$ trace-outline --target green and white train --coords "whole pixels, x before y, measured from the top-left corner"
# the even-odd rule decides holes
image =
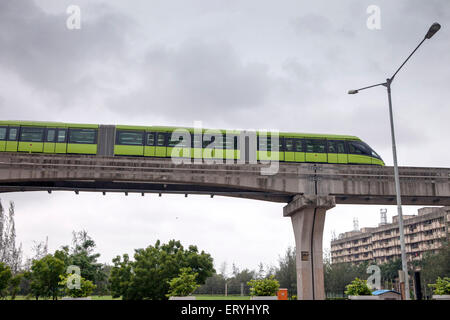
[[[125,156],[158,157],[164,158],[173,157],[228,159],[240,159],[241,155],[240,141],[239,136],[242,132],[235,130],[213,130],[171,127],[83,124],[47,122],[21,121],[0,121],[0,152],[12,152],[58,154],[86,154],[104,156]],[[357,137],[344,135],[310,134],[279,132],[278,147],[273,146],[270,134],[267,139],[260,137],[263,132],[256,132],[257,140],[256,153],[256,160],[262,160],[277,159],[283,162],[300,162],[319,163],[384,165],[383,160],[371,147]],[[171,140],[172,134],[176,129],[183,129],[191,134],[191,139],[184,140]],[[222,136],[223,143],[210,148],[217,136]],[[201,134],[196,133],[200,130]]]

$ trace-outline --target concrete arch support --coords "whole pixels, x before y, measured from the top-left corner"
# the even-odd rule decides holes
[[[298,300],[321,300],[325,299],[323,265],[323,251],[322,242],[326,211],[335,206],[335,198],[331,196],[297,195],[289,204],[284,207],[284,216],[290,216],[293,227],[296,245],[297,292]]]

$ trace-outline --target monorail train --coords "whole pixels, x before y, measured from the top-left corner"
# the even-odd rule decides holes
[[[223,159],[240,159],[240,143],[238,137],[241,131],[213,130],[200,129],[203,134],[195,134],[194,128],[181,128],[173,127],[82,124],[24,121],[0,121],[0,152],[13,152],[59,154],[94,154],[104,156],[179,157]],[[383,160],[371,147],[357,137],[344,135],[308,134],[279,132],[278,149],[272,146],[270,132],[267,138],[261,138],[261,132],[256,132],[257,137],[256,160],[270,160],[277,159],[284,162],[302,162],[319,163],[384,165]],[[177,129],[184,129],[192,135],[191,143],[186,143],[181,140],[171,140],[172,132]],[[223,136],[223,142],[211,149],[211,144],[217,136]]]

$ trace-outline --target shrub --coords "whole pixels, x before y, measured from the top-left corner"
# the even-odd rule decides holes
[[[71,274],[60,275],[61,280],[58,284],[63,287],[63,291],[67,297],[68,296],[75,298],[84,297],[88,297],[96,287],[92,282],[92,281],[84,279],[84,278],[78,275],[78,276],[80,280],[80,287],[79,289],[75,288],[69,288],[68,283],[72,282],[73,285],[74,278],[69,278],[73,275]]]
[[[250,295],[253,296],[274,296],[276,295],[279,288],[279,281],[275,280],[273,275],[268,278],[259,280],[252,280],[247,283],[250,287]]]
[[[436,295],[450,295],[450,277],[444,277],[443,279],[440,277],[438,277],[435,284],[429,284],[428,286],[433,289],[433,293]]]
[[[355,278],[350,284],[346,286],[346,289],[345,294],[354,296],[363,295],[372,295],[371,291],[367,284],[367,280],[362,280],[358,278]]]
[[[181,272],[179,276],[168,281],[169,285],[169,292],[166,296],[168,297],[173,296],[187,296],[193,293],[200,285],[197,284],[196,279],[199,273],[193,273],[191,268],[181,268],[180,271]]]

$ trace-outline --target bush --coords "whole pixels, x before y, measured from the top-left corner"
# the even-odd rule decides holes
[[[75,298],[84,297],[88,297],[96,287],[92,282],[92,281],[84,279],[84,278],[78,275],[80,279],[80,287],[79,289],[73,288],[69,288],[68,283],[72,282],[72,285],[74,280],[73,278],[69,279],[72,275],[73,274],[65,274],[67,275],[62,275],[60,276],[61,280],[58,284],[63,287],[63,291],[67,297],[68,296]]]
[[[354,296],[363,295],[372,295],[371,291],[367,284],[367,280],[362,280],[358,278],[355,278],[350,284],[346,286],[346,289],[345,294]]]
[[[436,295],[450,295],[450,277],[444,277],[443,279],[440,277],[438,277],[435,284],[429,284],[428,286],[433,289],[433,293]]]
[[[279,288],[279,281],[275,280],[273,275],[268,278],[259,280],[252,280],[247,283],[250,287],[250,295],[253,296],[274,296],[276,295]]]
[[[200,285],[197,284],[196,279],[199,273],[193,273],[191,268],[181,268],[180,270],[181,272],[179,276],[168,281],[170,287],[169,292],[166,296],[168,297],[173,296],[187,296],[193,293]]]

